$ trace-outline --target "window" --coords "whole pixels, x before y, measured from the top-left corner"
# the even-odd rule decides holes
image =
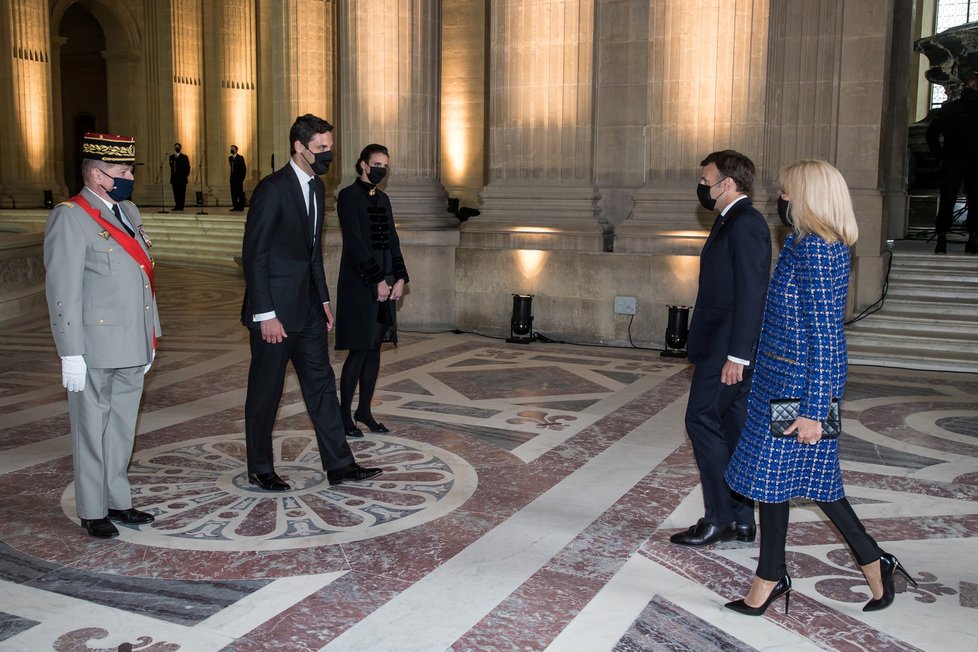
[[[966,23],[978,20],[978,0],[937,0],[937,9],[935,19],[935,34]],[[947,95],[943,86],[931,84],[931,108],[937,108],[947,100]]]

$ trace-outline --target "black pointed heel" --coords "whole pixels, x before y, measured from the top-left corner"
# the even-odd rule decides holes
[[[362,423],[367,427],[370,432],[377,433],[386,433],[391,432],[382,423],[378,423],[372,416],[363,416],[358,413],[354,413],[354,420]]]
[[[763,615],[772,602],[782,595],[785,595],[785,609],[784,613],[788,614],[791,588],[791,581],[790,576],[786,575],[778,580],[765,602],[758,607],[754,607],[747,605],[744,599],[726,603],[724,607],[744,615],[757,616]]]
[[[917,587],[917,583],[894,555],[884,552],[880,558],[880,571],[883,588],[883,595],[879,598],[870,600],[863,608],[864,612],[878,611],[886,608],[890,606],[894,600],[895,596],[895,584],[894,580],[897,570],[915,587]]]

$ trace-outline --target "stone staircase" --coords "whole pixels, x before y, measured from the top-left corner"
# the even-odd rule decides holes
[[[197,267],[233,271],[240,269],[235,258],[240,256],[246,213],[219,212],[209,209],[207,215],[197,215],[190,209],[183,213],[154,213],[147,210],[141,212],[144,226],[154,246],[152,252],[156,261],[170,265]],[[50,211],[40,210],[11,210],[0,213],[0,224],[30,230],[37,229],[42,231]]]
[[[848,327],[847,336],[850,364],[978,373],[978,256],[963,254],[957,251],[946,256],[935,256],[929,246],[912,252],[895,250],[889,277],[889,287],[882,310]]]

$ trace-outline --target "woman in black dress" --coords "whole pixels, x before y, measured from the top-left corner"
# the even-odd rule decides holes
[[[362,437],[362,431],[356,426],[355,421],[362,423],[372,432],[388,432],[387,428],[375,420],[371,412],[371,404],[380,368],[380,348],[383,341],[396,341],[396,311],[393,304],[400,299],[409,280],[400,248],[388,195],[376,186],[385,178],[389,164],[389,152],[383,145],[371,144],[363,149],[355,165],[358,178],[339,193],[337,209],[342,232],[342,253],[339,273],[335,349],[350,350],[342,370],[340,384],[341,410],[347,437]],[[359,385],[359,398],[357,410],[351,415],[353,398]]]

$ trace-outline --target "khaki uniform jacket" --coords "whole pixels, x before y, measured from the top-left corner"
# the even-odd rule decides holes
[[[157,306],[146,270],[80,206],[70,201],[55,206],[45,228],[44,257],[46,272],[46,294],[53,336],[60,356],[83,355],[89,367],[107,369],[145,365],[151,362],[154,330],[157,337],[162,335]],[[142,225],[140,213],[133,203],[124,200],[119,206],[137,232],[135,238],[147,254],[149,249],[137,229]],[[85,188],[81,194],[110,223],[118,226],[126,238],[125,230],[115,216],[93,192]]]

